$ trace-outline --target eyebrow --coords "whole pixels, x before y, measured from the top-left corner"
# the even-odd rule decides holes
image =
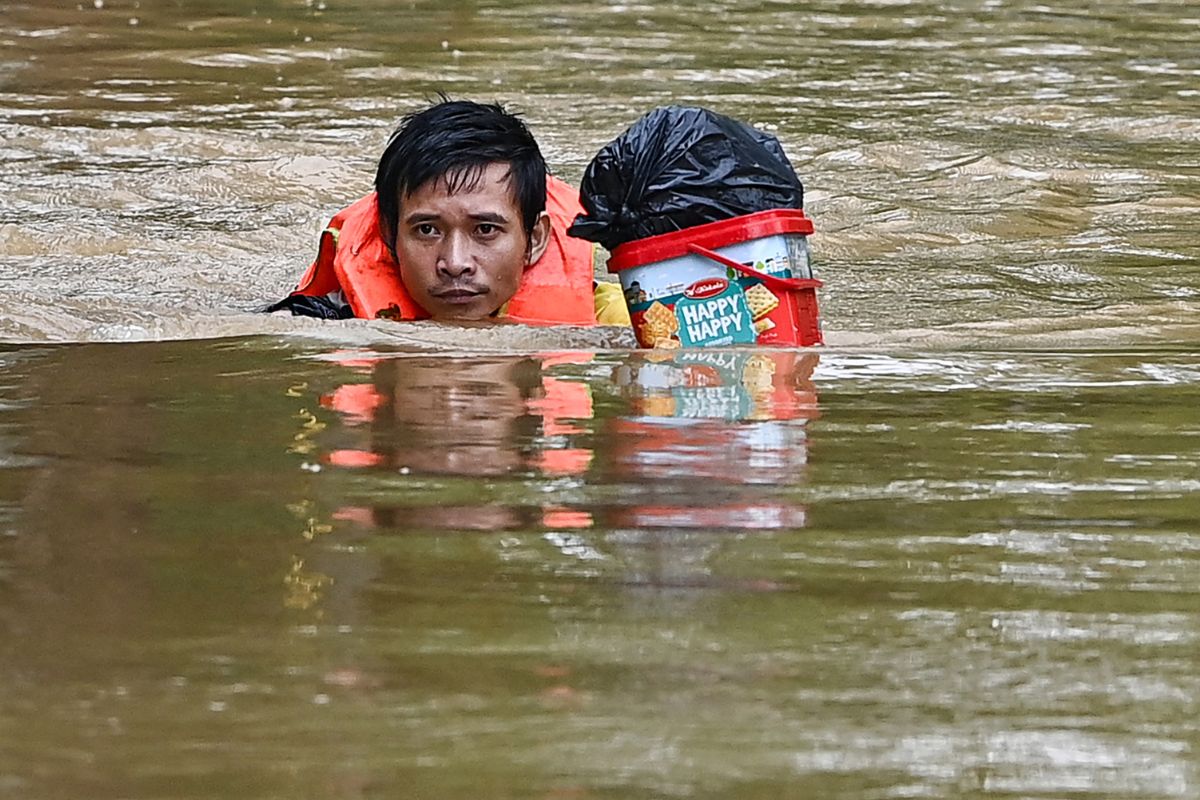
[[[470,218],[475,221],[481,222],[504,223],[508,223],[509,219],[503,214],[491,212],[483,212],[475,214],[471,214]]]
[[[505,224],[511,223],[509,218],[502,214],[491,212],[480,212],[467,215],[472,221]],[[430,213],[421,213],[417,212],[409,215],[404,218],[404,225],[410,225],[421,224],[427,222],[440,221],[441,215]]]

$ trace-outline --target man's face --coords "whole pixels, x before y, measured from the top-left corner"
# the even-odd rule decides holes
[[[515,294],[525,268],[540,257],[549,239],[549,218],[544,212],[537,221],[531,237],[526,234],[506,163],[489,164],[477,182],[451,194],[444,179],[429,181],[410,194],[400,198],[396,250],[402,279],[412,298],[436,320],[479,320],[493,313]]]

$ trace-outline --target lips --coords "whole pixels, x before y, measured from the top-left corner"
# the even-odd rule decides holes
[[[487,289],[471,286],[448,286],[431,292],[432,296],[447,304],[468,304],[480,297],[487,294]]]

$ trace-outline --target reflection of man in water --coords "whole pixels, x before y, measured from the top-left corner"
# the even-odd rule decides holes
[[[537,420],[528,412],[527,403],[541,386],[539,365],[532,359],[493,361],[423,361],[401,359],[381,363],[375,374],[376,387],[384,399],[373,426],[374,447],[382,447],[395,467],[407,467],[414,472],[474,476],[496,476],[520,470],[526,466],[523,448],[537,432]]]
[[[586,469],[591,457],[590,450],[549,446],[546,437],[563,437],[580,430],[563,420],[588,418],[593,414],[587,385],[562,381],[544,374],[542,358],[460,360],[401,358],[378,361],[373,367],[373,383],[343,386],[322,401],[344,415],[349,430],[362,430],[369,438],[355,449],[334,450],[327,459],[338,466],[368,466],[415,475],[446,475],[489,478],[531,471],[553,474],[575,474]],[[371,525],[494,530],[536,525],[551,507],[506,507],[482,498],[466,497],[451,505],[422,506],[377,504],[352,516]]]

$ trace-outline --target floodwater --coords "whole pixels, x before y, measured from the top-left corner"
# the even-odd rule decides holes
[[[1200,13],[1188,2],[739,2],[621,3],[155,0],[0,3],[0,796],[16,798],[779,798],[1196,798],[1200,786],[1200,207]],[[507,102],[526,116],[557,174],[576,182],[592,154],[647,109],[669,102],[706,104],[777,134],[806,184],[827,346],[818,350],[630,351],[627,332],[314,321],[251,312],[291,288],[329,215],[370,188],[374,162],[396,118],[437,93]]]

